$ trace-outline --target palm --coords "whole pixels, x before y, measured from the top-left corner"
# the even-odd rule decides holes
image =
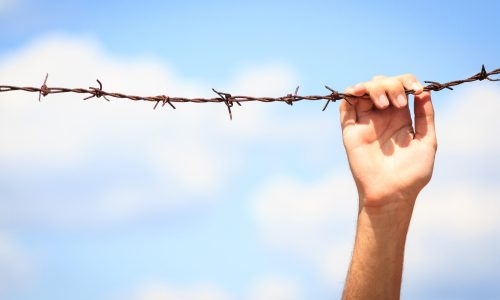
[[[359,114],[355,125],[344,128],[343,132],[344,142],[348,155],[351,168],[358,187],[366,199],[386,199],[399,194],[412,193],[417,193],[430,179],[434,157],[434,149],[424,141],[414,138],[414,133],[411,116],[408,107],[396,108],[392,106],[383,110],[369,110]],[[377,204],[377,200],[374,200],[372,204]]]

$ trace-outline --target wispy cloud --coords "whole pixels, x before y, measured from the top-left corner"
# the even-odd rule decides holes
[[[139,289],[131,299],[136,300],[226,300],[230,299],[226,292],[220,288],[212,284],[198,284],[187,286],[176,286],[158,282],[146,284]]]
[[[114,299],[149,300],[233,300],[237,299],[254,300],[299,300],[304,299],[300,283],[285,276],[273,274],[266,274],[249,283],[245,290],[241,293],[232,293],[217,284],[209,283],[174,284],[163,281],[153,281],[141,284],[132,291],[119,291],[113,296],[108,298]],[[132,294],[132,297],[123,296],[124,293]]]
[[[249,291],[248,300],[266,300],[270,299],[279,300],[296,300],[305,299],[301,287],[300,283],[290,279],[282,276],[272,275],[267,275],[260,278],[256,281],[250,286]]]
[[[207,205],[219,197],[223,187],[250,163],[246,157],[248,147],[257,144],[292,144],[305,152],[305,157],[316,157],[323,152],[309,132],[330,126],[323,121],[308,117],[301,117],[290,126],[285,126],[272,113],[272,104],[248,104],[241,108],[235,107],[235,119],[230,122],[224,105],[179,104],[176,111],[167,106],[153,112],[151,104],[120,100],[109,102],[93,99],[84,102],[76,95],[52,95],[38,103],[36,94],[6,93],[0,96],[0,122],[2,145],[0,152],[0,166],[12,175],[3,179],[4,184],[12,187],[24,184],[29,189],[15,189],[0,202],[3,212],[0,216],[0,222],[12,224],[49,224],[53,226],[97,226],[132,220],[152,214],[165,213]],[[117,58],[104,51],[96,41],[90,38],[78,38],[61,35],[50,35],[38,39],[26,46],[0,58],[0,78],[2,83],[40,86],[47,71],[49,86],[89,86],[97,76],[107,90],[146,95],[164,94],[192,96],[213,96],[207,83],[194,79],[182,78],[160,59],[149,57]],[[281,64],[270,64],[238,71],[233,80],[221,86],[236,93],[276,95],[292,90],[296,81],[291,68]],[[55,182],[67,182],[56,187]],[[40,184],[49,181],[55,184]]]

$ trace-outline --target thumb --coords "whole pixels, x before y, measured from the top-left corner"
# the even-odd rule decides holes
[[[430,92],[426,91],[414,96],[414,103],[415,125],[415,139],[432,143],[435,146],[437,146],[435,129],[434,114],[434,110],[431,98]]]

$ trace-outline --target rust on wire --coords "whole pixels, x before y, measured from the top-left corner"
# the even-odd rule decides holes
[[[38,101],[41,102],[41,96],[43,95],[44,97],[48,95],[50,92],[50,91],[46,84],[48,79],[48,72],[45,77],[44,81],[41,87],[40,88],[39,94]]]
[[[93,94],[83,99],[84,100],[90,99],[94,97],[99,98],[102,96],[103,98],[109,102],[110,101],[106,96],[104,92],[103,94],[103,90],[102,88],[103,86],[100,80],[98,79],[95,80],[99,83],[99,88],[91,87],[88,88],[92,91],[91,94]]]
[[[322,110],[323,111],[325,111],[331,101],[335,102],[336,101],[341,99],[345,99],[344,95],[341,95],[340,93],[326,85],[325,84],[325,88],[329,90],[331,93],[328,97],[328,99],[325,105]]]
[[[357,98],[357,96],[341,93],[327,86],[324,87],[331,92],[326,95],[309,95],[311,96],[298,95],[299,86],[295,89],[295,93],[280,97],[264,97],[242,96],[234,96],[228,93],[220,92],[212,88],[218,97],[212,98],[195,98],[175,97],[163,95],[155,96],[139,96],[113,92],[108,92],[103,90],[103,86],[101,81],[97,79],[98,87],[90,87],[87,89],[79,88],[47,87],[48,74],[46,74],[43,84],[39,88],[35,87],[24,87],[5,85],[0,85],[0,92],[21,91],[38,93],[38,100],[41,101],[41,96],[45,97],[50,94],[67,93],[75,93],[88,95],[84,100],[103,97],[105,100],[110,101],[108,97],[126,99],[134,101],[148,101],[155,102],[154,109],[162,102],[162,107],[168,104],[174,109],[176,109],[172,102],[179,103],[187,102],[196,103],[224,103],[228,110],[230,119],[232,119],[232,109],[234,102],[240,106],[242,102],[248,102],[252,101],[265,102],[283,102],[291,106],[295,101],[307,100],[311,101],[326,100],[323,111],[327,108],[330,102],[334,102],[342,99],[346,101],[350,104],[349,99]],[[435,81],[423,81],[429,85],[424,87],[424,91],[439,91],[445,89],[453,90],[454,86],[470,82],[487,80],[490,81],[500,81],[500,78],[491,78],[491,76],[500,74],[500,68],[487,72],[483,64],[480,72],[468,78],[444,83],[440,83]],[[414,90],[407,90],[405,94],[414,94]],[[364,94],[362,97],[368,96]]]
[[[453,88],[449,86],[445,85],[447,84],[442,84],[438,82],[432,81],[425,81],[423,82],[430,84],[425,88],[428,88],[430,90],[439,91],[446,88],[446,89],[453,90]],[[480,78],[479,80],[481,80]]]
[[[297,86],[295,90],[294,94],[292,94],[290,93],[283,97],[280,97],[280,100],[285,102],[286,103],[291,106],[293,106],[293,102],[297,97],[298,91],[300,87],[301,86]]]
[[[220,92],[212,88],[213,92],[214,92],[219,95],[219,96],[221,100],[220,102],[224,102],[226,105],[227,106],[230,118],[231,121],[232,119],[232,114],[231,107],[233,107],[233,101],[237,103],[240,107],[242,105],[237,101],[233,100],[236,98],[232,96],[232,95],[228,93]]]
[[[171,97],[164,95],[160,95],[162,96],[158,96],[161,98],[163,102],[162,107],[167,103],[174,109],[176,109],[176,107],[171,103],[170,98]]]

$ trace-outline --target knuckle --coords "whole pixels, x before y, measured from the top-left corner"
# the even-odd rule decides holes
[[[377,85],[377,83],[376,82],[372,80],[373,81],[369,81],[361,83],[365,88],[368,92],[374,89]]]
[[[401,82],[395,78],[387,78],[384,82],[384,84],[385,88],[391,92],[400,92],[402,89],[403,91],[403,86]]]
[[[406,73],[402,75],[401,76],[401,77],[404,81],[411,82],[417,81],[416,76],[410,73]]]

